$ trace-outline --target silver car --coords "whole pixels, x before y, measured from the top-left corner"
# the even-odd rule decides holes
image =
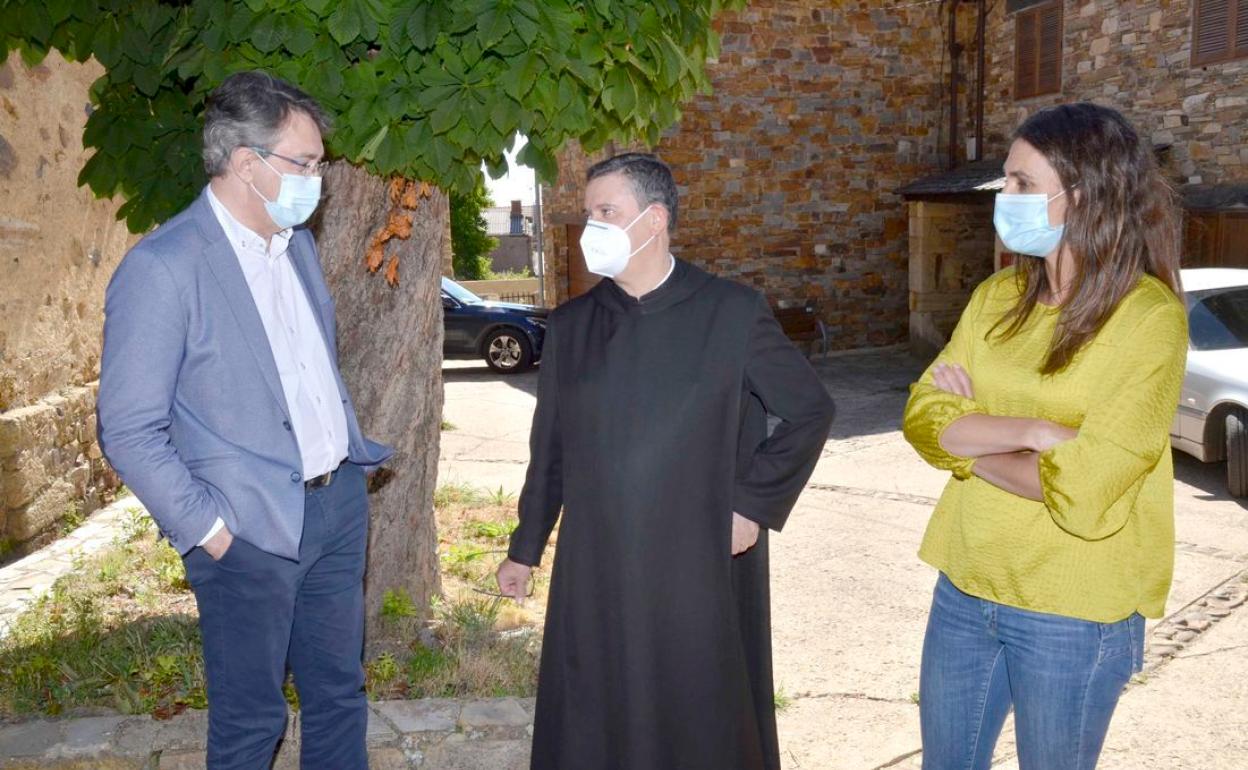
[[[1248,269],[1210,269],[1183,269],[1182,277],[1188,311],[1190,341],[1186,372],[1177,413],[1171,430],[1172,446],[1206,463],[1226,459],[1228,486],[1231,496],[1248,497]]]

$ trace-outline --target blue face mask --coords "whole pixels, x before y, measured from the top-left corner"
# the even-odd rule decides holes
[[[322,178],[318,176],[311,176],[280,173],[260,155],[260,160],[281,178],[277,199],[273,202],[267,199],[251,184],[252,189],[264,202],[265,209],[275,225],[281,229],[292,228],[307,221],[319,204]]]
[[[1047,257],[1059,248],[1064,230],[1064,225],[1049,225],[1048,206],[1051,201],[1065,194],[1064,190],[1053,197],[1042,194],[998,194],[995,199],[994,216],[994,225],[998,235],[1007,249],[1015,253],[1037,257]]]

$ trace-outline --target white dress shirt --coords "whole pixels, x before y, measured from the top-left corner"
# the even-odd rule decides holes
[[[208,200],[238,259],[263,324],[277,368],[296,440],[301,454],[303,479],[311,479],[335,469],[348,454],[348,433],[345,411],[326,345],[309,299],[291,261],[287,250],[294,231],[288,228],[274,235],[267,246],[264,239],[237,220],[208,187]],[[204,543],[219,531],[224,523],[219,519],[199,544]]]

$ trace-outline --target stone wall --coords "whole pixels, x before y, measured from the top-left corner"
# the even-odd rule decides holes
[[[82,147],[81,136],[89,110],[88,88],[104,72],[97,63],[69,63],[54,52],[40,65],[29,69],[15,53],[0,68],[0,257],[4,278],[0,282],[0,541],[21,542],[54,530],[55,522],[68,510],[90,511],[116,482],[100,458],[94,435],[94,381],[98,378],[104,288],[126,249],[136,240],[115,217],[119,202],[96,199],[89,190],[77,185],[77,176],[89,153]]]
[[[707,65],[714,92],[686,104],[681,121],[664,135],[656,151],[673,166],[682,204],[673,252],[719,274],[759,288],[772,300],[817,299],[835,349],[881,346],[904,341],[907,335],[907,212],[895,189],[938,168],[940,28],[936,4],[904,4],[890,8],[875,2],[785,2],[766,0],[716,20],[722,39],[721,56]],[[561,156],[561,178],[543,193],[549,290],[559,301],[567,297],[567,248],[564,225],[582,221],[582,182],[588,159],[573,147]]]
[[[533,271],[531,266],[533,248],[531,235],[496,235],[499,245],[491,252],[490,257],[492,268],[495,272],[521,272],[525,270]]]
[[[33,544],[38,535],[51,532],[63,518],[89,513],[108,500],[118,484],[118,479],[102,455],[97,442],[95,409],[97,386],[93,385],[65,389],[34,404],[0,414],[0,537],[7,544],[6,549],[18,544]]]
[[[1010,132],[1030,114],[1044,106],[1088,99],[1120,110],[1155,144],[1171,144],[1170,169],[1180,183],[1223,183],[1248,181],[1248,59],[1197,67],[1191,65],[1193,0],[1139,0],[1125,3],[1114,0],[1068,1],[1064,4],[1064,36],[1061,93],[1019,101],[1014,101],[1014,15],[1005,13],[1003,3],[995,3],[989,18],[986,108],[986,144],[990,152],[1004,157]],[[967,46],[966,63],[973,63],[973,48]]]

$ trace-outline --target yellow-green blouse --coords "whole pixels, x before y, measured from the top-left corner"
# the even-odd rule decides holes
[[[1173,471],[1169,435],[1185,367],[1187,328],[1183,303],[1161,281],[1147,275],[1121,302],[1099,332],[1059,374],[1044,376],[1039,373],[1058,319],[1059,310],[1039,304],[1017,336],[1005,340],[988,330],[1020,298],[1013,268],[996,273],[976,289],[949,342],[933,364],[959,364],[971,375],[974,400],[943,391],[934,386],[931,366],[912,387],[904,418],[904,436],[930,465],[953,472],[933,514],[918,554],[968,594],[1011,606],[1101,622],[1116,622],[1137,611],[1148,617],[1162,617],[1173,573]],[[940,448],[939,437],[948,424],[970,413],[1047,419],[1079,430],[1078,436],[1043,453],[1039,459],[1044,502],[1033,501],[1002,490],[971,474],[975,459],[953,455]]]

